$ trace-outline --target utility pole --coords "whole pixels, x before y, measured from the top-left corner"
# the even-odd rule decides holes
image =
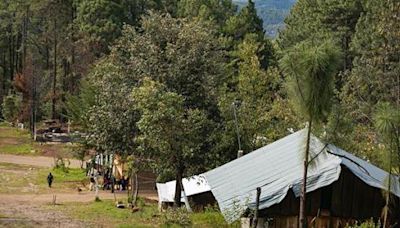
[[[243,151],[241,147],[241,145],[239,129],[237,118],[236,107],[238,103],[235,101],[236,102],[232,102],[232,104],[234,115],[235,124],[237,137],[238,143],[238,149],[239,147],[237,157],[238,158],[240,157],[243,156]]]

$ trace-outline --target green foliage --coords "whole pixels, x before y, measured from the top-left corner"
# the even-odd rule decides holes
[[[178,2],[178,14],[180,17],[193,18],[198,18],[207,21],[207,20],[214,21],[217,25],[221,26],[225,24],[226,20],[232,16],[236,13],[236,7],[231,0],[183,0]]]
[[[234,40],[242,40],[246,34],[251,33],[257,34],[261,38],[265,37],[264,36],[263,23],[262,19],[258,17],[254,2],[250,0],[248,4],[240,10],[240,12],[236,15],[227,20],[226,25],[224,29],[226,34],[234,38]]]
[[[9,95],[5,97],[3,102],[2,105],[2,113],[4,117],[4,119],[8,121],[8,122],[12,122],[16,121],[17,118],[20,111],[21,99],[21,97],[17,95]]]
[[[132,153],[136,147],[135,141],[138,134],[136,122],[141,118],[140,113],[145,108],[148,112],[167,112],[159,114],[165,115],[174,122],[169,123],[163,122],[174,128],[173,124],[178,124],[177,129],[203,119],[214,118],[218,117],[218,112],[216,103],[218,86],[223,77],[223,52],[211,31],[201,22],[182,19],[175,19],[168,15],[160,15],[150,12],[148,16],[143,18],[141,31],[140,33],[130,26],[125,27],[122,36],[112,48],[110,56],[99,62],[91,74],[90,81],[98,90],[97,103],[89,113],[89,130],[91,134],[90,143],[100,149],[109,152]],[[131,94],[132,90],[142,85],[145,77],[151,78],[157,86],[159,83],[169,100],[163,100],[160,104],[150,96],[143,96],[138,94],[150,92],[144,89],[135,94],[140,98],[132,98]],[[147,131],[155,133],[163,130],[158,123],[152,126],[157,117],[149,114],[147,119],[142,119],[142,128]],[[185,127],[185,131],[201,131],[200,137],[204,143],[195,146],[195,151],[200,146],[208,147],[212,143],[207,139],[211,124],[206,128],[197,129]],[[148,104],[165,105],[159,109]],[[186,132],[172,132],[176,134],[183,134]],[[183,115],[187,115],[191,118],[184,119]],[[145,135],[149,137],[156,137],[157,135]],[[185,148],[185,152],[191,149]],[[168,110],[170,104],[172,109]],[[153,144],[158,140],[154,139]]]
[[[61,157],[56,157],[54,160],[54,168],[52,169],[56,170],[60,170],[65,173],[68,173],[70,168],[69,167],[69,162],[70,164],[69,160],[67,160]]]
[[[280,105],[285,94],[282,90],[282,85],[283,81],[277,68],[272,66],[265,70],[263,69],[261,60],[257,54],[263,52],[267,48],[264,43],[258,41],[257,35],[253,34],[247,34],[243,42],[239,44],[235,53],[235,61],[238,66],[238,74],[235,89],[229,89],[230,85],[226,84],[226,92],[220,97],[220,109],[224,118],[225,127],[219,145],[225,147],[231,147],[230,151],[231,156],[236,155],[237,146],[233,113],[233,108],[232,101],[240,104],[236,107],[238,116],[242,147],[246,153],[275,140],[287,134],[286,129],[295,126],[293,118],[287,118],[293,115],[291,111],[282,112]]]
[[[156,159],[157,170],[161,173],[164,170],[189,170],[197,166],[201,167],[204,154],[201,150],[204,136],[203,132],[207,122],[205,113],[198,109],[185,109],[183,97],[173,92],[166,92],[164,87],[161,84],[145,79],[142,86],[133,90],[133,98],[136,102],[141,115],[138,125],[140,132],[139,140],[143,151],[149,150],[154,153],[151,157]]]
[[[74,145],[70,147],[70,149],[72,156],[80,161],[81,161],[81,168],[83,168],[83,164],[87,155],[89,154],[88,151],[88,146],[84,144],[79,143]]]
[[[331,106],[333,91],[333,84],[334,78],[340,65],[340,52],[331,41],[327,41],[319,45],[311,42],[304,42],[300,43],[290,50],[286,54],[281,60],[281,67],[288,77],[287,84],[287,88],[293,104],[301,116],[307,120],[312,119],[318,122],[326,119],[329,113]]]
[[[123,21],[123,10],[122,6],[119,2],[110,0],[87,0],[83,1],[80,1],[77,6],[78,15],[76,19],[76,22],[80,30],[81,31],[89,34],[92,42],[98,43],[101,49],[108,49],[107,45],[111,42],[118,37],[121,32]]]
[[[345,226],[348,228],[377,228],[381,227],[381,226],[380,222],[376,223],[371,219],[371,220],[366,221],[362,223],[359,225],[349,226]]]
[[[67,95],[66,100],[65,107],[66,105],[67,115],[68,119],[77,124],[85,128],[88,122],[88,118],[87,114],[96,103],[96,96],[97,92],[93,85],[90,85],[88,81],[85,80],[81,81],[80,92],[78,95]]]
[[[385,102],[387,103],[380,103],[377,108],[377,110],[375,116],[375,126],[379,131],[385,139],[387,141],[391,141],[392,139],[396,139],[395,134],[397,130],[400,126],[400,114],[398,110],[389,103]]]
[[[383,103],[379,103],[376,111],[374,117],[374,121],[375,127],[379,133],[380,139],[383,143],[383,149],[388,155],[385,160],[386,169],[398,173],[400,172],[400,118],[400,111],[388,102]]]

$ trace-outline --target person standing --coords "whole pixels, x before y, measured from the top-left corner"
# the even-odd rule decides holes
[[[54,178],[51,172],[50,172],[48,176],[47,175],[47,180],[49,188],[51,188],[52,183]]]

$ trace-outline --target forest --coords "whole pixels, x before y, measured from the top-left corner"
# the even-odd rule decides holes
[[[296,0],[257,0],[254,1],[259,17],[263,20],[264,24],[263,24],[266,35],[270,37],[275,38],[280,30],[284,29],[284,20],[289,13]],[[247,0],[233,0],[234,3],[237,4],[239,9],[247,5]]]
[[[0,86],[1,115],[4,121],[26,123],[33,135],[36,124],[48,119],[56,119],[64,123],[71,122],[73,126],[86,134],[81,143],[82,148],[127,157],[133,154],[135,167],[150,167],[157,172],[159,180],[164,181],[206,171],[236,158],[239,147],[245,154],[307,126],[312,126],[312,133],[391,172],[400,173],[400,4],[397,0],[298,0],[285,20],[285,28],[273,39],[266,37],[262,20],[257,14],[255,3],[250,0],[240,9],[230,0],[2,0],[0,4]]]

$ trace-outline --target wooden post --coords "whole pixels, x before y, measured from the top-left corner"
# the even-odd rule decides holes
[[[252,226],[254,228],[256,228],[258,224],[258,218],[259,208],[261,189],[260,187],[257,187],[256,203],[254,216]]]

